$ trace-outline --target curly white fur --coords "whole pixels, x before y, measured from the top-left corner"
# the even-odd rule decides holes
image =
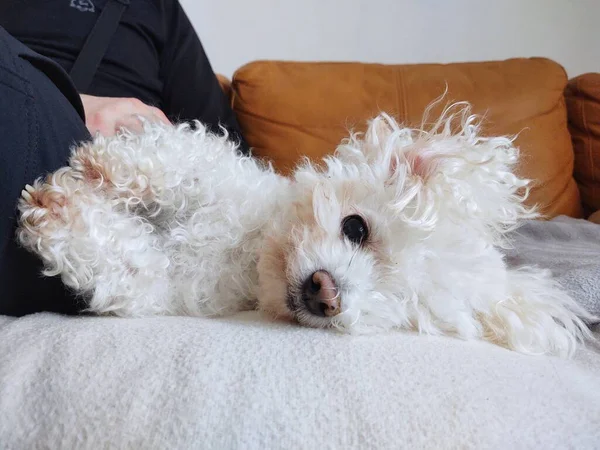
[[[528,183],[513,174],[519,153],[508,137],[483,138],[467,104],[458,104],[448,108],[430,130],[403,128],[385,113],[372,120],[365,135],[353,134],[319,168],[308,162],[297,168],[291,180],[282,177],[253,158],[240,156],[227,137],[211,134],[199,123],[196,128],[147,124],[142,136],[125,131],[110,139],[99,137],[75,150],[68,166],[26,188],[20,201],[21,223],[18,234],[21,243],[44,259],[47,276],[60,275],[67,286],[87,297],[90,312],[128,316],[160,314],[219,315],[253,307],[310,326],[334,327],[352,333],[404,327],[431,334],[449,334],[465,339],[482,338],[524,353],[570,355],[590,333],[583,320],[592,319],[544,271],[534,268],[509,269],[499,248],[508,245],[507,232],[516,228],[522,219],[537,217],[534,211],[524,205]],[[300,286],[317,270],[326,270],[336,282],[342,312],[334,317],[315,316],[305,306]],[[369,227],[369,239],[359,246],[343,236],[340,223],[349,215],[360,215]]]

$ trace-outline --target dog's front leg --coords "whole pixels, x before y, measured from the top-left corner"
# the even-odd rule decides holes
[[[161,252],[159,238],[142,218],[129,215],[112,207],[111,203],[79,178],[71,168],[64,168],[49,176],[46,182],[38,181],[24,190],[19,203],[20,219],[18,238],[24,247],[41,257],[45,266],[45,276],[60,276],[66,285],[87,299],[89,311],[97,313],[111,313],[119,315],[139,315],[168,312],[167,278],[168,258]]]

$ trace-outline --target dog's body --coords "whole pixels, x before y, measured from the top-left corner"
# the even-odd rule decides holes
[[[294,319],[309,326],[332,326],[352,332],[406,327],[433,334],[450,334],[465,338],[483,338],[525,353],[571,354],[578,343],[591,334],[582,320],[589,317],[544,271],[533,268],[509,269],[499,248],[506,244],[506,233],[536,214],[523,205],[527,183],[511,173],[518,155],[509,138],[481,138],[467,108],[454,115],[450,108],[430,132],[402,129],[385,114],[372,121],[364,138],[355,135],[339,147],[336,155],[325,160],[326,169],[317,169],[308,163],[298,168],[289,180],[251,158],[239,156],[233,143],[206,132],[203,127],[148,125],[143,136],[124,132],[112,139],[99,138],[75,151],[69,165],[23,192],[19,238],[23,245],[44,258],[48,275],[61,275],[66,285],[85,296],[91,312],[133,316],[157,314],[219,315],[256,307],[279,317]],[[461,130],[450,132],[459,117]]]
[[[289,181],[259,164],[255,159],[239,157],[232,143],[208,133],[201,127],[195,134],[185,126],[170,128],[148,124],[144,136],[124,132],[114,139],[97,138],[94,142],[80,147],[73,156],[70,165],[54,174],[50,183],[38,183],[25,196],[28,205],[39,205],[41,209],[24,207],[21,240],[27,248],[34,248],[45,260],[49,269],[48,275],[62,275],[65,284],[88,299],[90,311],[125,316],[142,316],[152,314],[211,315],[224,314],[253,306],[258,281],[255,256],[261,247],[266,226],[281,209],[288,195]]]

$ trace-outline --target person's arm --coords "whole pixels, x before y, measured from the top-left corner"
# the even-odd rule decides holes
[[[161,76],[164,82],[163,97],[163,111],[173,121],[183,120],[187,121],[198,120],[215,133],[221,134],[220,125],[227,129],[231,139],[239,143],[242,151],[247,152],[248,148],[234,113],[208,60],[201,42],[187,16],[178,1],[164,0],[162,4],[164,9],[163,14],[165,22],[165,43],[161,56]]]

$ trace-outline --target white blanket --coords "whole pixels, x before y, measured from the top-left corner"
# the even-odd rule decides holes
[[[525,356],[483,342],[465,342],[443,337],[426,337],[400,332],[368,337],[339,336],[335,333],[264,321],[257,313],[246,313],[227,319],[165,318],[138,320],[107,318],[68,318],[45,313],[20,319],[0,318],[0,449],[345,449],[349,448],[466,449],[600,449],[600,349],[590,348],[580,351],[574,360]]]

